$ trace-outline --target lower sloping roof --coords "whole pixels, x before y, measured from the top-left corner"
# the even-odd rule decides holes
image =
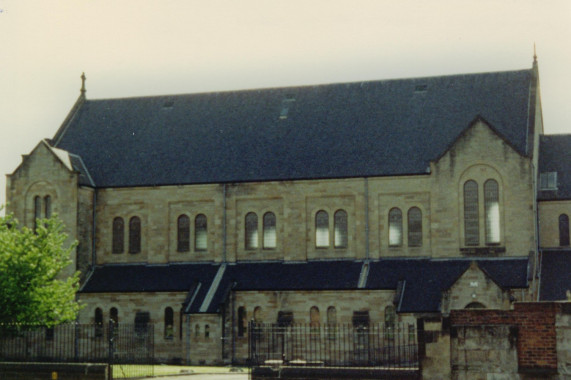
[[[567,300],[567,291],[571,291],[571,250],[556,250],[554,251],[543,251],[541,254],[540,291],[540,301],[548,301]]]
[[[442,296],[442,292],[450,288],[467,269],[472,261],[476,261],[481,269],[495,282],[502,288],[527,288],[527,272],[528,258],[523,258],[481,259],[384,259],[371,263],[367,285],[367,289],[396,289],[398,281],[406,281],[399,312],[440,312],[440,304]]]
[[[217,313],[232,291],[358,290],[361,273],[365,262],[350,260],[336,261],[316,261],[291,263],[281,262],[228,263],[222,273],[222,278],[215,282],[215,277],[222,264],[187,264],[153,265],[138,264],[122,265],[109,265],[96,268],[82,289],[82,293],[137,292],[161,292],[174,291],[189,292],[184,310],[189,313]],[[396,290],[401,283],[400,312],[439,312],[442,292],[450,288],[469,266],[473,260],[463,259],[409,259],[397,258],[370,261],[366,285],[360,289],[379,290]],[[495,282],[503,288],[527,288],[527,258],[503,258],[499,259],[476,260],[480,268]],[[206,300],[206,295],[212,286],[213,295]]]

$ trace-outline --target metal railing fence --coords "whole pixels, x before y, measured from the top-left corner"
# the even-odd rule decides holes
[[[351,324],[320,325],[302,324],[285,325],[273,324],[263,324],[253,322],[249,323],[249,361],[252,366],[276,365],[291,366],[344,367],[376,367],[388,369],[419,369],[418,343],[416,325],[396,324],[389,326],[382,324],[375,324],[355,326]]]

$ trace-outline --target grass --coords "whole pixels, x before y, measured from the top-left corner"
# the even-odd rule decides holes
[[[190,373],[200,373],[204,374],[213,373],[229,373],[232,367],[224,366],[217,367],[215,366],[188,366],[166,365],[113,365],[112,368],[113,374],[113,378],[128,378],[145,376],[150,373],[154,373],[154,376],[160,376],[180,374],[185,372]],[[242,371],[246,372],[246,368],[240,368]]]

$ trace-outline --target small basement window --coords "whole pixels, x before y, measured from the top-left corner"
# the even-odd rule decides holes
[[[163,109],[169,109],[173,108],[174,104],[174,101],[166,101],[163,105]]]
[[[415,88],[415,90],[413,91],[418,92],[426,92],[427,90],[427,85],[425,84],[421,84],[423,85],[416,85]]]

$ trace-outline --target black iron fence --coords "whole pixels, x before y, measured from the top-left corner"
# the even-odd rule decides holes
[[[106,363],[116,367],[113,371],[128,372],[143,376],[153,375],[154,351],[154,336],[153,325],[140,325],[117,323],[111,322],[107,324],[63,324],[53,327],[12,324],[0,325],[0,361],[7,362],[59,362]]]
[[[388,326],[381,324],[360,325],[360,326],[338,324],[334,325],[312,325],[298,324],[292,325],[262,324],[251,322],[249,326],[249,361],[252,366],[302,366],[325,367],[375,367],[387,369],[419,369],[419,364],[417,331],[415,325],[399,324]]]

